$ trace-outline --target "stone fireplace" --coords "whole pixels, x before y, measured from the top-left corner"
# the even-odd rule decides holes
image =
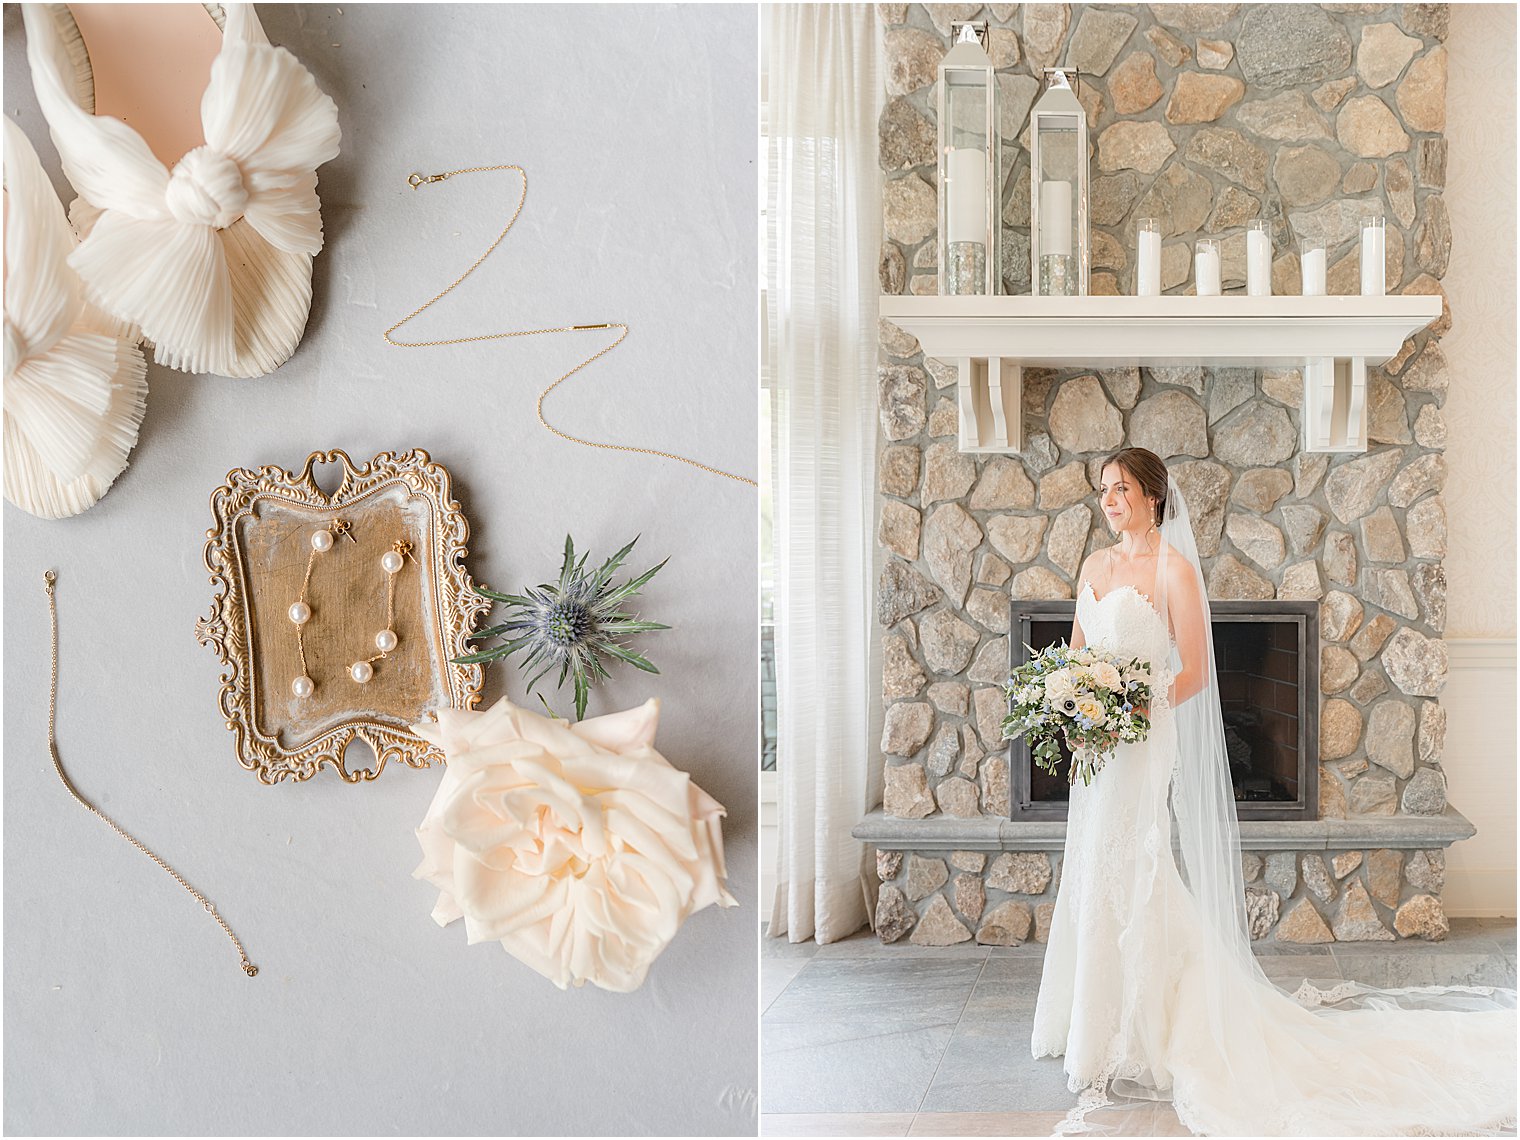
[[[1213,608],[1226,716],[1241,741],[1243,875],[1253,938],[1295,943],[1444,937],[1444,849],[1473,830],[1445,798],[1445,678],[1445,361],[1439,342],[1452,317],[1444,315],[1368,376],[1369,442],[1365,455],[1301,452],[1301,375],[1292,369],[1169,367],[1023,371],[1023,446],[1004,456],[959,451],[953,370],[893,324],[881,322],[877,618],[882,628],[885,800],[854,832],[878,849],[877,932],[884,941],[1009,943],[1044,937],[1059,882],[1064,813],[1021,814],[1015,801],[1036,789],[998,734],[1018,612],[1042,613],[1067,637],[1077,569],[1087,553],[1112,541],[1093,509],[1102,455],[1121,445],[1145,446],[1163,457],[1188,498]],[[1359,218],[1386,215],[1388,292],[1440,296],[1451,240],[1445,205],[1445,5],[879,5],[889,88],[879,131],[884,183],[883,294],[936,292],[935,72],[953,17],[990,20],[1004,140],[1003,279],[1006,292],[1029,291],[1029,168],[1021,135],[1042,66],[1080,67],[1092,145],[1092,292],[1131,294],[1135,220],[1161,219],[1163,290],[1187,294],[1194,237],[1221,237],[1226,294],[1244,286],[1244,225],[1266,218],[1274,241],[1274,292],[1298,293],[1297,235],[1326,240],[1331,294],[1356,292]],[[1292,638],[1275,628],[1225,629],[1219,617],[1301,619]],[[1273,812],[1291,792],[1297,810]]]

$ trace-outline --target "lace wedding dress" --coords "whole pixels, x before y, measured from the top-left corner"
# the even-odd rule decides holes
[[[1122,744],[1089,786],[1073,785],[1064,858],[1034,1020],[1032,1055],[1063,1058],[1070,1088],[1081,1096],[1061,1131],[1082,1131],[1086,1114],[1118,1097],[1169,1100],[1190,1131],[1215,1135],[1392,1135],[1490,1131],[1513,1125],[1515,1112],[1516,1019],[1513,991],[1448,986],[1379,991],[1351,982],[1325,992],[1306,985],[1291,996],[1269,983],[1256,964],[1242,930],[1236,947],[1205,923],[1173,849],[1173,781],[1181,775],[1175,710],[1165,702],[1174,642],[1151,600],[1130,585],[1111,589],[1100,599],[1085,581],[1075,610],[1088,644],[1151,660],[1157,680],[1150,737],[1141,743]]]

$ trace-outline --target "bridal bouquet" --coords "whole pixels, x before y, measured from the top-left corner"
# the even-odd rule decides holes
[[[1104,650],[1088,647],[1073,650],[1063,641],[1037,652],[1030,646],[1031,659],[1013,672],[1004,688],[1012,710],[1001,724],[1005,740],[1025,735],[1035,762],[1042,770],[1054,774],[1061,762],[1060,742],[1064,737],[1073,755],[1067,778],[1071,784],[1080,776],[1086,786],[1111,756],[1116,744],[1144,741],[1149,733],[1149,719],[1134,710],[1137,705],[1148,705],[1151,698],[1151,665],[1140,658],[1122,659]]]

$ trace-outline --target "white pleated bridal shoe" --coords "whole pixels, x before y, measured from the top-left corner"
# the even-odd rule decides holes
[[[5,188],[4,301],[3,473],[5,499],[33,515],[54,520],[80,513],[98,501],[125,466],[146,408],[145,362],[131,331],[84,301],[80,282],[66,261],[76,247],[76,237],[27,137],[11,119],[4,119],[4,184]]]
[[[312,258],[323,245],[315,168],[338,155],[340,135],[335,105],[291,53],[269,43],[251,5],[23,5],[33,82],[66,175],[79,196],[70,213],[82,240],[70,259],[91,302],[141,331],[159,364],[189,372],[249,378],[272,372],[292,355],[303,333],[310,308]]]

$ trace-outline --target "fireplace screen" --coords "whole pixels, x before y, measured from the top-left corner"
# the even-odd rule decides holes
[[[1219,677],[1221,709],[1237,810],[1241,819],[1317,819],[1319,650],[1317,602],[1294,601],[1211,601],[1215,656]],[[1064,772],[1054,777],[1034,767],[1024,740],[1012,742],[1012,818],[1039,820],[1064,819],[1069,791]],[[1029,660],[1028,647],[1038,650],[1071,636],[1074,601],[1014,600],[1011,605],[1011,668]]]

